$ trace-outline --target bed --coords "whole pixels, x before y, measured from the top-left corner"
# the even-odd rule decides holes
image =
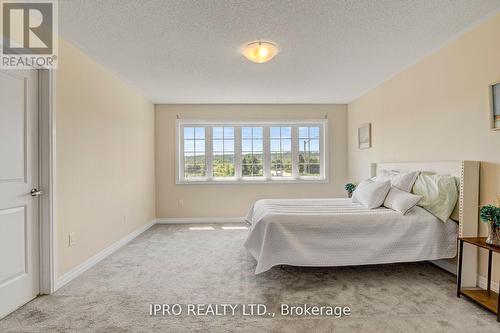
[[[372,164],[370,168],[370,177],[385,169],[405,172],[414,171],[427,171],[455,176],[458,181],[460,194],[455,211],[450,221],[444,224],[433,215],[422,208],[415,207],[405,215],[384,207],[373,209],[369,209],[346,198],[318,199],[266,199],[257,201],[250,210],[246,219],[250,226],[245,246],[249,252],[257,261],[256,274],[262,273],[277,265],[312,266],[341,266],[423,261],[449,259],[440,263],[453,272],[455,259],[457,246],[457,236],[470,236],[477,231],[477,217],[469,225],[464,222],[472,216],[477,216],[478,184],[478,162],[461,161],[451,162],[384,163]],[[472,253],[467,255],[470,264],[477,264]],[[472,285],[472,273],[464,272],[469,278]]]

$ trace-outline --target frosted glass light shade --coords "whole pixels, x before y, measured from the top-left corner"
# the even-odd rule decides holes
[[[277,47],[274,43],[261,41],[252,42],[247,44],[243,46],[242,50],[242,54],[249,60],[256,63],[262,63],[266,62],[270,60],[277,55],[278,51]]]

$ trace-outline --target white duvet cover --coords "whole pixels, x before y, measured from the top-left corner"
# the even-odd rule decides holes
[[[256,274],[266,271],[275,265],[284,264],[299,266],[335,266],[358,265],[434,260],[444,258],[453,258],[456,254],[457,224],[450,220],[445,224],[421,207],[414,207],[405,215],[387,208],[368,209],[357,203],[352,203],[350,199],[270,199],[256,201],[246,219],[251,225],[245,247],[257,261]]]

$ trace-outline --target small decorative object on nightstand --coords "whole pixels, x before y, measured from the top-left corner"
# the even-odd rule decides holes
[[[482,221],[488,224],[489,232],[486,242],[488,244],[500,247],[500,207],[496,207],[492,205],[485,205],[480,210],[480,217]]]
[[[486,243],[486,237],[472,238],[474,237],[463,237],[459,239],[459,261],[457,281],[457,297],[463,296],[497,315],[497,321],[500,322],[500,299],[498,293],[491,291],[492,252],[500,253],[500,248]],[[488,267],[487,286],[486,290],[477,287],[471,288],[462,288],[461,284],[462,266],[463,250],[463,242],[488,250]]]
[[[356,185],[352,183],[347,183],[345,186],[345,191],[346,189],[349,198],[353,197],[352,196],[352,194],[356,187]]]

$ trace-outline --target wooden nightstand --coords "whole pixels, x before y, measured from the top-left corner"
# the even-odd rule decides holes
[[[492,252],[500,253],[500,247],[493,246],[486,243],[486,237],[480,237],[476,238],[470,237],[459,238],[459,257],[457,283],[457,297],[463,296],[497,315],[497,321],[500,322],[500,299],[498,294],[491,290],[491,280],[492,258]],[[488,272],[487,289],[475,288],[462,288],[461,285],[462,265],[463,251],[463,242],[488,250]]]

